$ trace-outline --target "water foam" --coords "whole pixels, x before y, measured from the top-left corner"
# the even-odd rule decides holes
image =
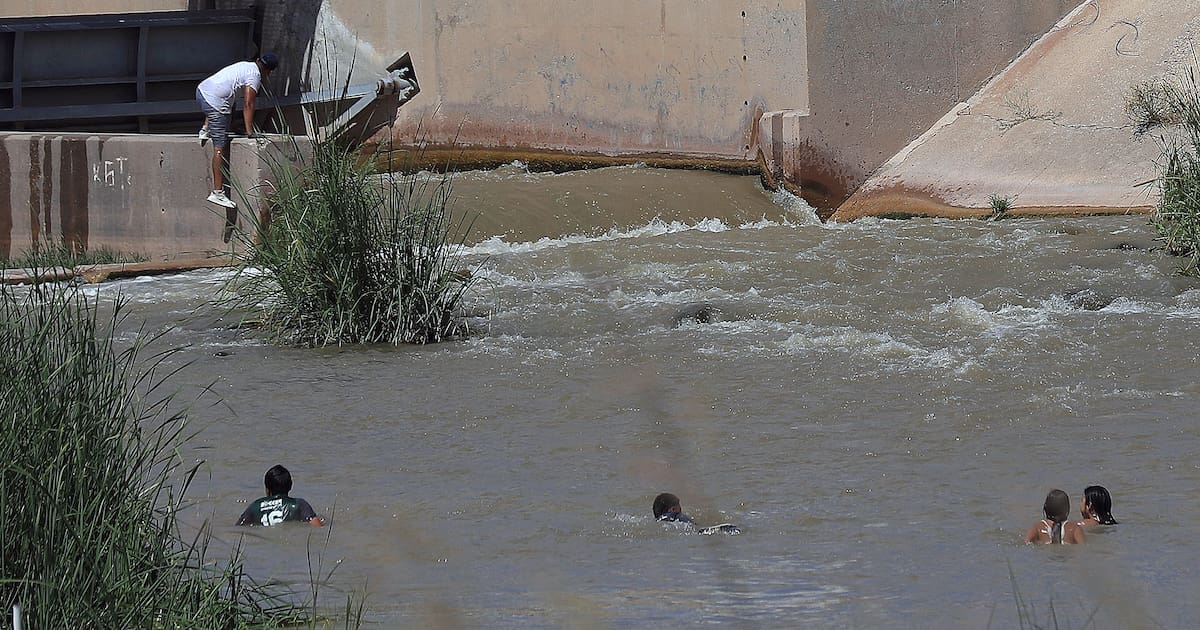
[[[927,352],[910,344],[897,340],[887,333],[869,332],[847,327],[823,331],[813,330],[792,334],[781,346],[792,352],[835,349],[858,355],[866,355],[881,359],[904,359],[920,356],[928,356]]]
[[[998,335],[1002,335],[1015,330],[1035,329],[1047,326],[1050,322],[1049,313],[1073,308],[1062,297],[1052,298],[1044,302],[1042,308],[1031,308],[1007,304],[995,311],[991,311],[975,300],[965,297],[956,297],[945,303],[935,305],[932,310],[932,314],[945,320],[952,325]]]
[[[656,217],[645,225],[629,229],[613,228],[599,235],[569,235],[555,238],[544,237],[534,242],[522,242],[510,243],[498,236],[494,236],[473,246],[464,248],[462,253],[466,255],[496,255],[526,253],[568,247],[574,245],[653,237],[692,231],[717,233],[731,230],[721,219],[706,218],[693,223],[677,221],[666,222]]]
[[[791,215],[800,220],[803,225],[822,225],[823,223],[818,216],[815,208],[802,198],[791,193],[785,190],[777,190],[772,192],[771,199],[774,204],[786,210]]]

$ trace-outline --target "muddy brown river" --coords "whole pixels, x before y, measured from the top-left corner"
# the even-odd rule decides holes
[[[189,528],[213,520],[216,558],[240,540],[251,574],[304,586],[318,554],[333,572],[319,598],[335,609],[348,593],[366,594],[366,627],[535,627],[1010,628],[1025,623],[1096,628],[1185,628],[1200,624],[1200,569],[1199,284],[1175,274],[1176,261],[1153,249],[1153,231],[1142,216],[1005,220],[868,220],[822,225],[800,200],[762,191],[755,178],[631,167],[562,174],[532,174],[514,165],[456,176],[456,208],[479,213],[466,258],[485,261],[469,305],[477,333],[463,341],[423,347],[278,348],[229,327],[230,317],[209,306],[229,272],[211,271],[125,281],[87,290],[127,295],[135,319],[185,349],[173,360],[193,362],[172,379],[184,393],[213,384],[194,405],[188,458],[204,460],[185,519]],[[1019,542],[1051,488],[1067,490],[1075,507],[1084,486],[1108,486],[1119,525],[1091,535],[1085,548],[1034,547]],[[248,502],[261,495],[262,472],[277,462],[292,469],[295,490],[332,521],[331,531],[300,526],[247,530],[231,526]],[[675,492],[698,523],[737,522],[742,534],[704,536],[651,519],[651,500],[661,491]]]

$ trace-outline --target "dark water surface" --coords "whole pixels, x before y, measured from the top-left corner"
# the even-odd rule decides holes
[[[182,385],[214,385],[191,414],[200,433],[189,456],[205,459],[188,522],[216,518],[218,545],[233,545],[244,531],[229,525],[260,492],[262,473],[275,462],[292,468],[299,495],[333,519],[324,570],[339,562],[324,599],[335,606],[345,592],[366,589],[368,623],[377,627],[560,627],[693,626],[857,628],[1011,628],[1020,623],[1016,594],[1027,603],[1026,621],[1063,627],[1196,627],[1199,621],[1200,432],[1197,427],[1200,289],[1155,250],[1145,216],[1047,219],[876,221],[821,225],[801,202],[761,191],[755,179],[630,167],[550,176],[512,167],[457,178],[458,207],[480,211],[470,257],[489,256],[471,307],[482,330],[469,340],[428,347],[281,349],[225,328],[230,321],[205,307],[227,273],[204,272],[106,285],[99,291],[122,290],[151,330],[164,330],[193,363],[175,378]],[[1064,488],[1076,504],[1083,486],[1099,483],[1112,490],[1119,527],[1091,536],[1086,548],[1042,548],[1019,544],[1049,488]],[[326,531],[296,527],[249,531],[243,547],[254,575],[304,583]],[[702,536],[652,522],[649,503],[659,491],[674,491],[700,523],[737,522],[743,534]],[[709,305],[707,321],[679,317]]]

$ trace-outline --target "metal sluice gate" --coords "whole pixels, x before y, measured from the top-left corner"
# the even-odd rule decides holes
[[[194,97],[198,83],[229,63],[252,58],[257,53],[255,8],[232,10],[204,10],[0,19],[0,130],[170,133],[195,130],[203,118]],[[403,52],[387,69],[388,74],[368,83],[274,96],[267,90],[258,99],[257,110],[270,120],[273,108],[282,114],[283,121],[273,120],[277,126],[293,125],[294,130],[330,137],[357,126],[360,139],[392,119],[389,114],[370,120],[378,108],[399,107],[421,91],[409,54]]]

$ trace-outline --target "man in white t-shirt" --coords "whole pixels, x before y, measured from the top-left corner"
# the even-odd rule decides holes
[[[235,203],[224,193],[224,177],[228,156],[228,131],[234,103],[240,93],[244,101],[243,113],[246,133],[251,136],[254,132],[253,121],[255,109],[255,100],[262,83],[278,65],[278,57],[272,53],[264,53],[254,61],[237,62],[222,69],[199,84],[196,93],[197,102],[206,116],[206,120],[198,135],[202,146],[208,140],[212,139],[214,150],[212,165],[214,188],[206,200],[226,208],[236,208]]]

